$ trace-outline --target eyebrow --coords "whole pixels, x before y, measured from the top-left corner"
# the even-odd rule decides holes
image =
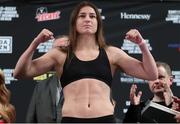
[[[96,13],[88,13],[88,14],[93,15],[96,15]],[[83,12],[78,13],[81,14],[87,14],[87,13]]]
[[[161,75],[160,76],[159,74],[158,79],[161,78],[165,78],[165,76]]]

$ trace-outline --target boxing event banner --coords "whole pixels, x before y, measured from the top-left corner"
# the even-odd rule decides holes
[[[180,88],[180,2],[120,2],[116,1],[112,2],[108,1],[99,0],[97,1],[91,1],[98,6],[103,22],[105,38],[107,43],[120,48],[130,55],[140,60],[142,56],[138,46],[125,39],[126,32],[134,28],[139,30],[146,42],[151,53],[157,61],[163,61],[167,63],[171,66],[174,79],[172,88],[174,95],[179,96],[180,98],[179,86]],[[17,115],[16,122],[25,122],[25,117],[32,93],[37,82],[46,79],[54,73],[53,71],[34,78],[33,79],[19,80],[13,78],[13,70],[20,56],[25,50],[31,42],[38,34],[42,29],[46,28],[53,32],[55,36],[68,34],[69,26],[69,20],[71,12],[75,5],[81,1],[71,0],[66,1],[61,1],[52,3],[34,2],[5,2],[0,4],[0,59],[1,57],[0,67],[4,72],[5,75],[6,85],[12,94],[11,99],[11,103],[16,107]],[[152,96],[149,90],[148,85],[146,80],[138,79],[125,74],[121,70],[115,74],[112,86],[112,93],[113,97],[116,102],[115,114],[118,119],[122,120],[127,109],[130,104],[129,99],[129,91],[132,84],[137,83],[138,87],[143,93],[142,99],[146,99]],[[34,58],[42,55],[52,48],[53,40],[46,41],[48,42],[40,44],[35,52]]]

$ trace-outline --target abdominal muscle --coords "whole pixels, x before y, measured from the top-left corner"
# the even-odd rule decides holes
[[[114,112],[114,108],[110,100],[110,89],[108,85],[107,85],[103,82],[99,80],[93,79],[88,79],[90,78],[86,79],[83,79],[76,81],[73,82],[64,87],[63,91],[64,93],[64,98],[65,98],[62,110],[62,116],[64,117],[68,117],[87,118],[94,118],[108,115],[112,115]]]

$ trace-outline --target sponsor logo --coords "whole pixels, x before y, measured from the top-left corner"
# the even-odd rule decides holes
[[[172,71],[173,78],[174,76],[173,82],[175,82],[177,86],[180,86],[180,71]]]
[[[147,83],[147,80],[145,80],[133,77],[133,76],[128,75],[124,73],[121,73],[120,78],[120,82],[123,83],[136,83],[134,82],[139,83]]]
[[[12,53],[12,36],[0,36],[0,53]]]
[[[121,48],[123,50],[127,50],[129,54],[141,54],[142,53],[138,45],[126,39],[125,38],[123,44]],[[149,40],[146,39],[145,41],[147,46],[148,46],[148,48],[151,52],[152,48],[151,45],[150,46]]]
[[[171,21],[175,24],[180,24],[180,10],[168,10],[168,12],[167,16],[165,20],[167,21]]]
[[[12,21],[13,18],[19,18],[19,14],[17,12],[16,7],[4,7],[0,6],[0,21]]]
[[[128,99],[126,102],[125,100],[125,104],[127,108],[123,108],[123,113],[126,113],[128,111],[128,107],[129,107],[131,103]]]
[[[36,13],[36,17],[34,18],[36,18],[38,22],[44,21],[55,20],[59,19],[60,17],[61,12],[59,11],[52,12],[48,13],[47,7],[41,7],[37,9]]]
[[[103,15],[102,14],[102,9],[98,9],[98,10],[101,15],[101,19],[104,20],[105,20],[105,16]]]
[[[120,14],[120,18],[123,19],[131,19],[144,20],[149,20],[151,16],[150,14],[129,14],[125,12],[121,12]]]
[[[167,47],[172,48],[177,48],[177,49],[180,53],[180,43],[172,43],[167,45],[169,46]]]
[[[14,78],[13,75],[13,69],[2,69],[5,77],[5,84],[11,84],[11,81],[16,81],[18,80]]]
[[[40,53],[44,53],[48,51],[52,48],[53,43],[53,39],[49,40],[46,42],[40,44],[37,48],[38,52]]]

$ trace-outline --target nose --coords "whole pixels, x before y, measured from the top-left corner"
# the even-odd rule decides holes
[[[85,21],[89,21],[88,22],[90,21],[90,17],[91,16],[87,15],[86,14]]]
[[[157,79],[153,81],[157,84],[160,83],[159,79]]]

